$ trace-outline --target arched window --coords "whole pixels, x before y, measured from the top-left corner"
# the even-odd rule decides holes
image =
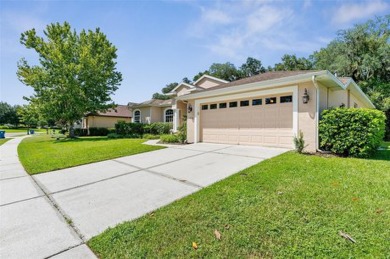
[[[134,110],[133,122],[138,123],[142,122],[141,121],[141,114],[140,110],[136,110],[135,112]]]
[[[173,110],[171,109],[167,109],[165,112],[165,122],[173,122]]]

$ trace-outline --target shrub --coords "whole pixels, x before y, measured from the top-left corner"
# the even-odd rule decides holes
[[[96,127],[93,127],[89,128],[89,136],[107,136],[107,135],[109,132],[108,128]]]
[[[299,131],[298,136],[294,136],[294,141],[293,139],[294,143],[295,149],[298,153],[302,153],[305,147],[305,142],[303,136],[303,132],[301,131]]]
[[[179,139],[177,135],[171,134],[167,134],[165,135],[161,135],[160,138],[161,142],[164,143],[179,143]]]
[[[319,135],[321,148],[339,155],[357,157],[366,157],[375,152],[380,145],[383,139],[385,131],[385,115],[380,111],[372,109],[357,109],[335,108],[337,109],[324,110],[319,125]]]
[[[87,136],[88,132],[88,131],[87,129],[77,128],[75,129],[74,130],[74,134],[77,136]]]
[[[185,120],[181,126],[180,126],[178,130],[178,134],[177,135],[180,142],[181,143],[185,143],[187,140],[187,124]]]
[[[160,122],[157,122],[149,124],[144,124],[144,132],[146,132],[155,135],[169,134],[172,128],[173,128],[173,124],[172,123]]]
[[[116,133],[122,135],[135,135],[142,136],[144,131],[143,128],[143,124],[139,123],[127,123],[124,121],[119,121],[115,126]]]

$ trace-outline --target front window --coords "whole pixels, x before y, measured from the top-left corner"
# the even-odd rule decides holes
[[[141,121],[141,112],[138,110],[137,109],[134,113],[134,122],[136,123],[140,123]]]
[[[173,122],[173,110],[171,109],[169,109],[165,111],[165,122]]]

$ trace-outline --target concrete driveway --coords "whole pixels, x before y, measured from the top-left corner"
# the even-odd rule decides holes
[[[27,247],[35,251],[38,258],[52,255],[70,257],[94,257],[84,244],[90,238],[119,223],[137,218],[158,208],[199,190],[263,160],[284,153],[286,149],[201,143],[192,145],[174,146],[160,150],[42,174],[31,177],[16,174],[14,178],[5,172],[6,178],[0,181],[1,187],[1,242],[1,257],[21,257],[26,254],[26,249],[19,249],[25,245],[16,240],[29,239],[24,235],[33,235],[33,232],[61,233],[61,248],[57,247],[58,242],[38,244],[33,247]],[[51,254],[37,252],[37,248],[49,250]],[[6,237],[3,243],[3,233],[11,234],[12,238]],[[21,226],[30,229],[27,231],[20,231]],[[34,226],[26,225],[34,219],[38,219],[33,222]],[[7,227],[3,223],[3,216],[7,219]],[[53,227],[48,226],[48,222],[53,222]],[[54,246],[52,250],[48,249],[50,245]],[[43,217],[42,212],[49,216]],[[47,211],[43,212],[44,206]]]

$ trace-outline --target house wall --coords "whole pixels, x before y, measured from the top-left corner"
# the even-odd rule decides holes
[[[183,87],[177,92],[177,96],[186,95],[184,94],[189,94],[190,93],[189,89],[188,89],[184,87]]]
[[[192,100],[187,103],[191,105],[192,105],[193,109],[191,113],[187,113],[187,140],[189,143],[193,143],[194,141],[194,125],[195,107],[195,102],[196,101]]]
[[[201,81],[196,84],[196,85],[206,89],[211,88],[213,87],[221,84],[221,82],[216,81],[209,78],[203,78]]]
[[[96,116],[88,116],[86,119],[86,123],[85,127],[87,128],[96,127],[110,128],[114,128],[116,123],[119,121],[123,121],[130,122],[131,120],[130,118],[120,117],[114,117]]]
[[[357,99],[355,95],[351,93],[350,96],[350,107],[353,108],[364,108],[366,107],[362,102]],[[355,107],[355,105],[354,104],[358,105],[357,106],[358,107]]]
[[[318,83],[319,89],[319,113],[321,116],[322,111],[326,109],[328,109],[328,95],[330,90],[326,87],[320,83]],[[313,97],[314,99],[314,96]]]
[[[307,82],[305,83],[300,83],[298,86],[298,130],[302,131],[306,146],[305,151],[312,152],[316,151],[316,106],[317,105],[316,98],[317,90],[312,82]],[[306,88],[311,99],[307,104],[303,104],[302,97]]]
[[[177,105],[177,109],[181,110],[179,112],[179,126],[183,124],[184,119],[184,116],[188,115],[187,114],[187,104],[183,102],[179,101],[178,100],[176,107]]]
[[[143,107],[141,108],[133,108],[133,116],[134,118],[134,113],[136,110],[140,110],[141,112],[141,123],[149,123],[151,120],[151,113],[150,115],[151,110],[150,107]]]
[[[150,107],[151,111],[151,123],[156,122],[162,122],[164,121],[163,114],[164,108],[158,107]]]
[[[346,108],[348,104],[348,92],[345,90],[335,90],[329,89],[328,94],[329,98],[328,101],[328,108],[335,107],[337,108],[338,107],[343,104],[344,104]]]

